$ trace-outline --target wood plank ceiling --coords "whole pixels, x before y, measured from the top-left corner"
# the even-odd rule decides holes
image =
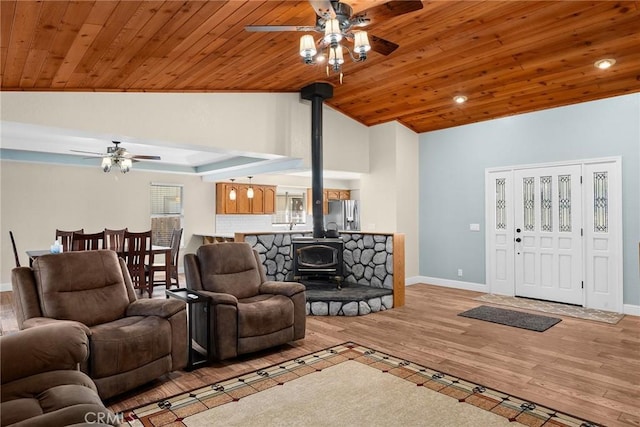
[[[295,92],[312,82],[327,81],[335,86],[333,98],[326,103],[368,126],[396,120],[419,133],[511,115],[640,91],[640,1],[424,1],[422,10],[369,24],[368,32],[401,45],[388,57],[372,52],[364,63],[345,62],[343,85],[335,74],[328,77],[324,65],[304,65],[297,51],[301,32],[245,32],[244,25],[315,25],[315,13],[307,1],[40,1],[1,1],[1,90],[6,91],[28,90],[49,91],[113,91],[216,92],[220,91]],[[357,12],[384,2],[345,0]],[[608,70],[597,69],[593,63],[600,58],[613,58],[618,62]],[[466,95],[469,101],[461,106],[452,101],[453,95]]]

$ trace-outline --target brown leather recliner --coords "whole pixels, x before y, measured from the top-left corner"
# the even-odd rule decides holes
[[[187,362],[187,327],[185,302],[174,299],[137,299],[126,265],[113,250],[93,250],[44,255],[35,260],[32,268],[24,267],[12,269],[12,284],[16,316],[20,329],[67,320],[75,321],[82,325],[89,337],[90,348],[88,361],[80,368],[94,380],[101,398],[106,399],[139,386],[172,371],[184,368]]]
[[[98,395],[95,385],[87,375],[77,370],[79,364],[87,360],[89,348],[88,338],[82,326],[74,322],[58,322],[0,337],[1,395],[0,413],[2,426],[59,426],[83,423],[118,424],[119,419],[110,411],[105,408]]]
[[[185,276],[188,288],[210,297],[211,329],[208,346],[214,360],[221,360],[287,343],[304,337],[306,324],[306,301],[304,285],[294,282],[266,281],[265,273],[257,252],[244,242],[202,245],[195,254],[185,254],[184,259]],[[203,345],[203,333],[206,328],[206,313],[199,311],[195,319],[198,339]]]

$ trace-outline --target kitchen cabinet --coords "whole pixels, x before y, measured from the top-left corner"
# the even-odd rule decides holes
[[[276,210],[276,186],[264,186],[264,214],[275,214]]]
[[[350,200],[350,190],[330,189],[323,189],[323,213],[324,215],[328,214],[328,202],[336,200]],[[312,199],[312,189],[307,189],[307,210],[311,215],[312,211],[313,202]]]
[[[276,187],[264,185],[252,185],[254,192],[254,197],[250,199],[248,195],[249,184],[229,183],[216,183],[216,214],[271,214],[275,212],[275,201]],[[233,187],[236,191],[236,200],[229,200],[229,194]]]

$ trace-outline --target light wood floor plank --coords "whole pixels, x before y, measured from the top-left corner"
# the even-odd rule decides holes
[[[347,341],[352,341],[457,376],[554,409],[610,426],[640,426],[640,317],[626,316],[616,325],[559,316],[563,321],[542,333],[534,332],[461,317],[457,314],[485,303],[474,300],[480,293],[419,284],[407,287],[405,307],[359,317],[308,317],[306,339],[281,347],[198,369],[193,372],[174,372],[142,388],[107,402],[116,411],[138,406],[297,357]],[[17,327],[9,293],[0,295],[2,308],[1,327],[4,333],[16,331]],[[157,286],[153,297],[165,297],[162,288]]]

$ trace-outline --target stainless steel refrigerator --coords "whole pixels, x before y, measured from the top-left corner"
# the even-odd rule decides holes
[[[333,222],[337,225],[337,230],[360,230],[360,211],[359,201],[355,200],[342,200],[338,201],[329,201],[328,204],[329,208],[328,213],[325,218],[325,226]]]

